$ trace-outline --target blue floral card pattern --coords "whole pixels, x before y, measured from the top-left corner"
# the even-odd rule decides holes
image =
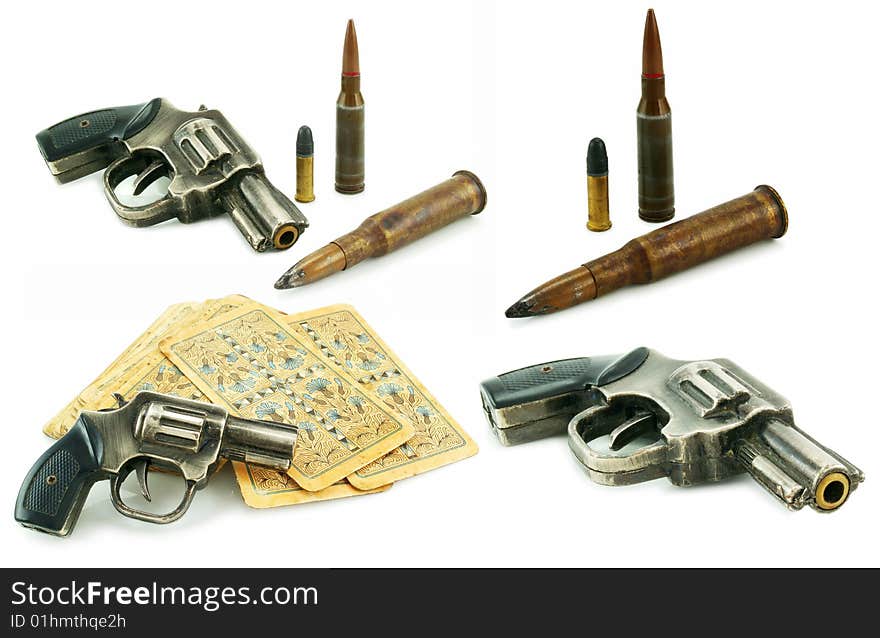
[[[270,310],[253,303],[227,313],[206,324],[200,324],[189,331],[166,339],[161,347],[171,360],[208,398],[243,417],[288,423],[297,426],[299,432],[290,474],[299,486],[310,491],[323,489],[394,449],[412,437],[414,430],[412,425],[366,394],[344,372],[328,366],[305,339],[294,332]]]
[[[416,433],[406,443],[361,468],[349,479],[355,487],[371,487],[381,483],[403,479],[477,454],[477,445],[351,306],[339,305],[290,316],[289,323],[318,347],[328,365],[344,371],[356,379],[358,386],[390,411],[413,425]]]

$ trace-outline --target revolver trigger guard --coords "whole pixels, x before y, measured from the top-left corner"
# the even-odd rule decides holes
[[[115,508],[122,514],[133,519],[159,524],[166,524],[176,521],[185,514],[192,502],[198,487],[197,481],[187,480],[185,493],[179,505],[172,511],[163,515],[146,512],[130,507],[122,500],[120,492],[121,487],[131,470],[129,469],[113,476],[111,483],[111,499]]]
[[[116,193],[116,188],[124,181],[134,175],[138,175],[152,168],[158,160],[145,154],[135,154],[118,159],[111,164],[104,173],[104,183],[105,193],[113,209],[123,222],[131,226],[140,227],[151,226],[178,217],[179,206],[176,200],[168,195],[156,201],[140,206],[129,206],[122,203]],[[154,169],[151,173],[154,179],[159,176]]]
[[[613,407],[607,404],[592,407],[575,415],[570,422],[568,428],[569,448],[594,482],[604,485],[624,485],[642,482],[666,476],[667,446],[662,438],[646,446],[633,450],[600,450],[590,446],[590,442],[611,433],[621,424],[614,417]]]

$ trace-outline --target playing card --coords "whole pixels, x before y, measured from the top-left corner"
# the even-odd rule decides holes
[[[198,308],[202,304],[180,303],[169,307],[90,384],[43,427],[43,432],[52,438],[61,438],[73,424],[82,410],[95,410],[106,407],[106,397],[116,390],[116,386],[123,377],[131,373],[140,363],[143,356],[158,350],[158,344],[168,327],[175,324]]]
[[[158,343],[167,334],[198,321],[203,317],[213,316],[230,308],[230,304],[246,302],[246,298],[235,295],[227,298],[209,300],[196,304],[189,303],[172,306],[104,371],[97,380],[79,395],[75,410],[72,402],[65,410],[71,410],[67,423],[61,428],[56,428],[57,437],[63,435],[82,410],[93,410],[108,409],[118,405],[114,394],[119,394],[128,399],[141,388],[196,398],[203,398],[202,394],[166,360],[159,350]],[[177,383],[189,383],[189,392],[178,391],[175,387],[175,377],[179,377]],[[133,384],[141,377],[145,377],[142,386],[137,390]]]
[[[357,388],[355,382],[342,371],[329,366],[306,338],[288,326],[283,315],[253,302],[166,338],[159,346],[173,363],[212,401],[245,418],[274,420],[297,425],[299,433],[291,469],[287,472],[299,486],[309,491],[324,489],[402,444],[414,434],[413,426]]]
[[[343,479],[323,489],[316,491],[303,490],[288,474],[263,467],[233,461],[233,467],[244,499],[247,505],[257,508],[266,508],[356,496],[382,492],[390,489],[391,484],[365,491],[354,488],[347,480]]]
[[[425,472],[476,454],[479,449],[476,444],[357,312],[352,306],[335,305],[289,316],[285,320],[296,330],[310,339],[319,349],[325,360],[354,377],[365,393],[373,396],[395,414],[413,424],[416,432],[407,442],[385,455],[361,468],[348,478],[351,484],[360,489],[367,489]]]
[[[380,489],[365,491],[353,488],[347,481],[343,480],[320,491],[312,492],[303,489],[288,475],[271,469],[234,462],[233,467],[244,500],[251,507],[264,508],[349,497],[385,491],[390,485]],[[151,391],[175,395],[196,400],[207,400],[204,394],[156,347],[154,352],[143,359],[140,366],[124,380],[120,382],[116,390],[128,400],[139,391]],[[236,295],[206,302],[199,309],[199,320],[184,322],[193,326],[203,320],[210,320],[251,301],[245,297]],[[116,400],[108,396],[103,407],[113,407]]]

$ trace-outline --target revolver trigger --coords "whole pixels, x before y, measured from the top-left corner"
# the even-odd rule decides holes
[[[164,161],[158,158],[148,165],[143,171],[138,174],[133,183],[133,189],[132,194],[136,196],[140,195],[147,188],[159,178],[168,176],[168,170]]]
[[[156,514],[135,509],[127,505],[121,497],[121,487],[129,471],[112,476],[111,483],[111,500],[115,508],[122,514],[128,517],[152,523],[164,524],[176,521],[184,515],[190,505],[199,486],[197,481],[186,480],[186,490],[182,499],[175,510],[164,514]],[[143,476],[140,470],[142,460],[135,461],[135,467],[138,471],[138,478],[145,477],[141,485],[145,496],[149,501],[149,493],[146,487],[146,473],[147,461],[143,460]]]
[[[151,502],[151,496],[148,485],[147,476],[149,465],[149,461],[145,458],[134,462],[137,479],[143,495],[147,502]]]
[[[657,420],[655,415],[650,412],[641,412],[628,419],[623,423],[615,428],[610,434],[610,439],[609,446],[611,450],[617,451],[640,436],[648,433],[657,428]]]

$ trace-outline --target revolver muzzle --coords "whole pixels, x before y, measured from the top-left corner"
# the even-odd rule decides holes
[[[756,480],[791,509],[799,509],[808,504],[816,510],[824,512],[834,511],[845,503],[849,495],[864,478],[863,472],[832,451],[823,446],[794,426],[772,418],[751,437],[740,442],[736,448],[737,459]]]
[[[271,246],[279,250],[285,250],[293,245],[308,225],[308,221],[290,199],[273,187],[262,173],[248,173],[238,182],[238,188],[232,189],[226,196],[227,209],[235,224],[255,251],[261,252],[266,250]]]

